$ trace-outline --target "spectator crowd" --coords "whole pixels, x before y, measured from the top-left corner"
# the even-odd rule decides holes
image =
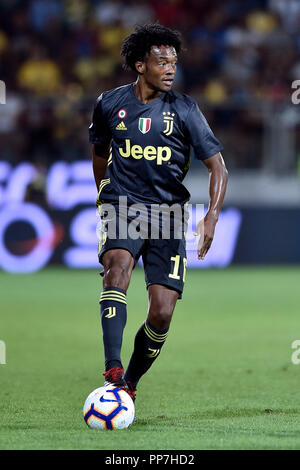
[[[214,131],[226,149],[226,159],[230,168],[259,168],[262,164],[262,143],[265,124],[262,111],[264,106],[280,104],[290,100],[292,82],[300,78],[300,0],[125,0],[0,0],[0,79],[6,83],[6,105],[0,105],[0,158],[16,163],[27,159],[47,168],[54,160],[73,160],[89,158],[88,128],[95,99],[103,91],[134,81],[135,73],[123,70],[120,49],[122,39],[133,30],[134,25],[157,21],[182,33],[185,49],[180,58],[177,74],[175,89],[193,96],[198,102]]]

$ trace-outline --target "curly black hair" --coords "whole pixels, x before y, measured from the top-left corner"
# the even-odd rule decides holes
[[[135,27],[135,31],[125,38],[121,47],[121,54],[124,58],[124,68],[130,68],[134,71],[136,71],[135,64],[138,61],[144,61],[146,54],[150,52],[152,46],[160,46],[162,45],[174,47],[178,55],[182,48],[182,42],[181,35],[177,30],[172,30],[157,23],[153,24],[146,24],[141,26],[139,25]]]

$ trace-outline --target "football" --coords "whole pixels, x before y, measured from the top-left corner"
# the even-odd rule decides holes
[[[135,412],[134,404],[130,396],[122,388],[115,386],[103,386],[91,392],[84,403],[83,412],[84,419],[87,425],[92,429],[109,430],[128,428],[134,420]]]

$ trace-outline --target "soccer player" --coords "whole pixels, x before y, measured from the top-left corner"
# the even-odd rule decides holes
[[[89,132],[93,153],[93,170],[98,192],[97,204],[104,208],[109,202],[115,208],[117,231],[116,238],[105,232],[99,245],[99,261],[104,266],[103,289],[100,299],[100,306],[105,358],[105,384],[115,384],[125,388],[134,400],[138,381],[156,360],[167,337],[174,308],[183,291],[186,262],[184,230],[180,238],[170,237],[170,239],[145,237],[135,238],[118,236],[121,220],[127,224],[133,221],[132,217],[122,215],[119,203],[120,196],[127,197],[128,204],[142,204],[147,210],[154,205],[166,204],[170,206],[177,203],[182,209],[191,196],[182,183],[190,164],[190,147],[193,147],[196,158],[202,161],[210,173],[209,196],[209,208],[204,220],[204,235],[198,245],[198,259],[203,260],[211,245],[227,185],[227,171],[221,154],[222,146],[214,135],[194,99],[172,90],[178,57],[181,49],[181,37],[179,33],[156,23],[137,27],[123,42],[120,54],[125,58],[125,65],[137,73],[137,81],[102,93],[96,103]],[[121,360],[121,351],[123,332],[126,322],[126,294],[133,268],[142,255],[149,300],[147,317],[136,333],[133,352],[125,373]]]

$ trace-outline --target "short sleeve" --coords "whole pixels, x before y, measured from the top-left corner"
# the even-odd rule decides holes
[[[185,124],[187,130],[190,143],[194,150],[195,156],[198,160],[203,160],[212,156],[224,148],[214,135],[210,127],[201,111],[196,103],[193,104],[187,116]]]
[[[101,94],[96,103],[93,114],[91,126],[90,124],[89,129],[89,139],[92,144],[101,145],[109,144],[111,140],[112,136],[107,119],[106,118],[103,111],[103,106],[102,102],[103,94]]]

